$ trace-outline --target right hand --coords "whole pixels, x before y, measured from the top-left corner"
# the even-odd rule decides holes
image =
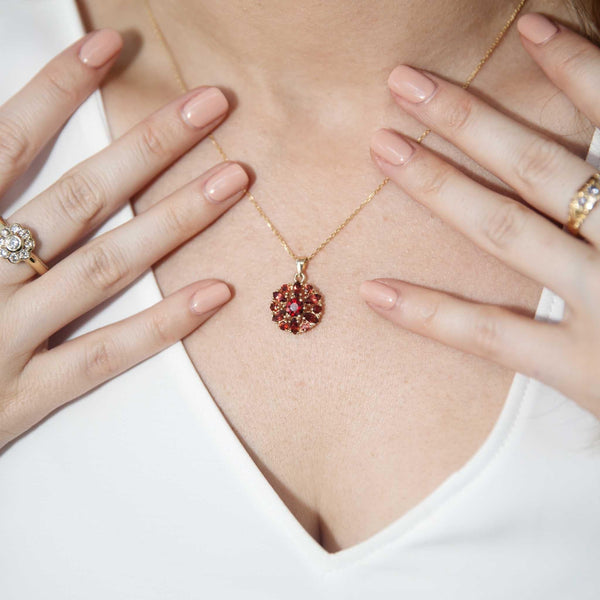
[[[80,336],[48,350],[48,337],[125,287],[165,255],[203,230],[244,195],[249,178],[238,163],[221,163],[124,224],[94,238],[52,266],[51,261],[105,221],[117,209],[211,131],[225,116],[228,102],[217,88],[200,88],[185,94],[156,112],[100,152],[72,168],[53,185],[4,220],[31,229],[38,246],[33,251],[52,268],[39,277],[30,265],[0,260],[0,448],[36,424],[50,412],[188,335],[217,311],[232,296],[228,286],[222,281],[210,279],[190,284],[147,309],[121,321]],[[107,74],[121,48],[121,37],[113,30],[100,30],[84,37],[52,60],[20,91],[0,107],[0,197],[29,166],[36,155]]]

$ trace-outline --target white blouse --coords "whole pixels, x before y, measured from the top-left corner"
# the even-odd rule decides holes
[[[328,553],[304,530],[261,473],[227,423],[179,342],[52,414],[0,453],[0,599],[5,600],[69,600],[301,599],[404,598],[412,600],[495,599],[596,600],[600,597],[600,421],[573,401],[537,381],[516,373],[501,413],[490,434],[472,458],[415,507],[366,541],[334,554]],[[84,33],[74,0],[0,0],[0,103],[22,86],[45,62]],[[75,114],[52,145],[0,204],[4,217],[55,181],[64,171],[108,144],[110,139],[99,92],[94,94]],[[162,299],[151,269],[123,292],[69,327],[66,337],[73,337],[131,315]],[[564,301],[544,288],[535,318],[559,321],[563,316]],[[101,226],[96,235],[133,218],[129,203]],[[596,130],[588,156],[589,163],[600,166],[600,129]]]

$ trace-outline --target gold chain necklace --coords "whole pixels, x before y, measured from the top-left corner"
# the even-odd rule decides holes
[[[323,312],[323,296],[315,286],[305,283],[306,275],[304,271],[309,261],[329,243],[390,181],[387,176],[361,203],[310,255],[302,257],[293,252],[279,231],[267,216],[251,192],[245,192],[247,196],[288,253],[296,262],[296,272],[293,282],[284,284],[274,292],[270,301],[272,320],[276,322],[281,330],[290,332],[294,334],[303,333],[313,328],[320,322]],[[183,93],[190,91],[183,79],[180,69],[152,10],[149,0],[144,0],[146,11],[155,35],[169,59],[177,83]],[[521,0],[482,58],[462,86],[466,90],[497,47],[527,1]],[[229,160],[225,152],[211,133],[209,137],[222,159]],[[417,143],[421,143],[432,130],[428,129],[417,138]]]

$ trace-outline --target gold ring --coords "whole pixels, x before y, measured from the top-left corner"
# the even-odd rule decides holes
[[[579,230],[583,222],[600,199],[600,172],[596,172],[580,187],[571,200],[569,204],[569,218],[566,227],[568,232],[576,236],[580,236]]]
[[[5,259],[14,264],[21,262],[27,262],[37,273],[41,275],[48,271],[49,267],[38,257],[34,254],[33,250],[36,244],[31,232],[23,226],[17,223],[10,225],[0,216],[0,257]]]

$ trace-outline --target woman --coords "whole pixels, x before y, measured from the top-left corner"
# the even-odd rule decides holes
[[[532,2],[521,17],[466,92],[460,87],[514,9],[516,3],[474,0],[388,3],[151,2],[151,10],[186,81],[197,88],[179,96],[173,66],[141,2],[60,1],[3,4],[1,157],[2,216],[31,229],[41,265],[0,263],[3,286],[0,493],[0,584],[3,598],[398,598],[593,598],[599,589],[600,519],[594,502],[600,492],[598,266],[600,209],[589,213],[579,230],[582,240],[564,231],[570,198],[599,166],[600,121],[594,93],[600,59],[596,48],[580,34],[584,26],[568,2]],[[241,199],[257,173],[251,189],[269,218],[300,256],[309,255],[381,181],[382,173],[393,181],[307,266],[306,274],[327,299],[321,323],[303,336],[279,330],[266,307],[281,283],[292,281],[296,268],[251,202]],[[215,136],[228,153],[245,160],[219,163],[213,145],[199,142],[218,126]],[[66,49],[26,86],[35,71],[66,45]],[[435,132],[420,147],[415,141],[427,126]],[[39,149],[61,128],[59,137],[34,161]],[[97,94],[76,108],[102,82],[102,105]]]

